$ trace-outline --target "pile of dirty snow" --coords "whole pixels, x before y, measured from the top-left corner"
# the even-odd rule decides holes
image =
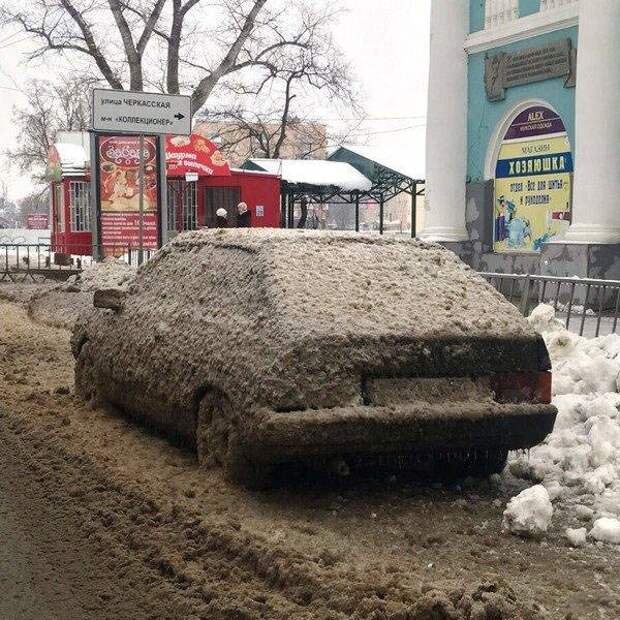
[[[537,307],[528,319],[530,323],[544,338],[551,357],[553,369],[553,402],[559,410],[554,430],[542,444],[534,448],[527,454],[519,454],[510,462],[509,470],[513,475],[543,485],[552,501],[561,502],[577,527],[566,531],[568,540],[576,546],[583,544],[583,527],[587,526],[588,538],[599,541],[620,544],[620,397],[619,391],[620,359],[620,337],[615,334],[592,339],[581,337],[570,332],[555,318],[553,307],[544,304]],[[511,531],[523,536],[523,531],[507,527]]]
[[[121,260],[113,258],[106,258],[102,263],[94,263],[79,274],[72,276],[65,282],[30,298],[27,307],[29,316],[34,320],[50,326],[71,329],[80,313],[92,307],[94,291],[98,289],[122,286],[128,283],[137,270]]]

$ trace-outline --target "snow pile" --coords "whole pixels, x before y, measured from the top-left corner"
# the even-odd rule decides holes
[[[574,547],[581,547],[586,544],[587,536],[587,531],[585,527],[574,529],[568,528],[565,530],[565,534],[570,544]]]
[[[502,529],[526,538],[541,538],[546,532],[552,519],[553,509],[547,490],[540,484],[523,491],[518,495],[510,500],[503,515]]]
[[[78,287],[82,292],[93,291],[102,288],[110,288],[120,286],[126,283],[135,275],[136,269],[119,259],[113,258],[107,258],[102,262],[98,263],[94,263],[79,274],[68,278],[65,288]]]
[[[102,263],[94,263],[79,274],[72,276],[62,283],[53,288],[32,296],[29,301],[27,306],[29,317],[40,323],[50,326],[71,329],[80,313],[85,312],[92,308],[94,291],[98,289],[112,288],[126,285],[136,272],[135,268],[118,259],[112,258],[106,258]]]
[[[618,381],[620,373],[620,338],[617,334],[591,339],[581,337],[566,330],[561,322],[555,319],[553,307],[541,304],[532,313],[528,320],[533,327],[542,334],[550,353],[553,369],[553,403],[558,407],[558,417],[553,431],[542,444],[532,449],[529,454],[520,454],[510,464],[510,470],[513,475],[544,485],[552,500],[559,499],[569,507],[571,515],[577,520],[595,522],[589,537],[602,541],[620,543],[620,398]]]
[[[596,520],[590,534],[591,537],[598,541],[611,543],[614,544],[620,544],[620,522],[616,519],[605,517]]]

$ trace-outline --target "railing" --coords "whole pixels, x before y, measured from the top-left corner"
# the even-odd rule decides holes
[[[620,281],[531,275],[488,273],[480,274],[510,301],[519,307],[522,314],[526,317],[539,303],[547,303],[554,307],[557,317],[562,319],[566,327],[582,336],[597,336],[617,332],[620,309]]]
[[[38,277],[57,278],[66,278],[79,272],[93,263],[93,255],[99,254],[97,246],[74,244],[61,245],[57,244],[35,244],[1,243],[0,248],[0,281],[7,280],[13,281],[30,279],[34,280]],[[113,256],[126,262],[131,265],[138,265],[150,259],[154,254],[156,250],[150,249],[141,249],[134,246],[124,245],[103,246],[102,256]]]
[[[486,0],[485,9],[485,30],[491,30],[503,26],[519,18],[519,4],[518,0]]]

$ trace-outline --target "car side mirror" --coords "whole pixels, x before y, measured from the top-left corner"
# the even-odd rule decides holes
[[[113,310],[115,312],[120,312],[123,308],[125,300],[127,296],[127,291],[122,289],[114,288],[107,289],[99,289],[94,292],[93,304],[96,308]]]

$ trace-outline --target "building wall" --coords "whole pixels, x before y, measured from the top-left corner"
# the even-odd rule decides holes
[[[223,154],[233,166],[240,166],[249,158],[273,157],[273,153],[266,154],[262,150],[256,138],[250,135],[250,130],[234,123],[224,122],[207,122],[200,125],[206,127],[209,137],[220,145]],[[287,130],[286,138],[280,150],[280,157],[284,159],[325,159],[327,155],[327,130],[325,125],[318,123],[291,123]],[[254,131],[262,131],[274,136],[269,147],[274,148],[279,132],[280,126],[274,123],[257,126]]]
[[[489,155],[503,138],[501,128],[510,120],[516,107],[527,101],[544,102],[556,110],[563,119],[574,154],[575,136],[575,88],[565,88],[565,78],[547,80],[507,89],[505,99],[497,102],[488,101],[484,86],[485,58],[502,52],[514,53],[520,50],[570,38],[573,46],[578,48],[578,27],[572,27],[525,39],[517,42],[470,54],[468,58],[468,143],[467,166],[466,225],[470,239],[470,243],[456,244],[454,249],[477,270],[524,273],[540,271],[540,254],[512,253],[501,254],[493,252],[493,176],[494,162],[490,161],[490,171],[486,169]],[[485,30],[485,0],[470,0],[470,33]],[[541,0],[518,0],[519,17],[525,17],[541,10]]]
[[[484,29],[485,21],[485,0],[470,0],[470,26],[469,31],[471,33],[480,31]]]
[[[541,3],[540,0],[519,0],[519,16],[523,17],[540,11],[540,7]]]
[[[469,55],[468,78],[468,181],[473,182],[481,182],[485,181],[484,168],[488,149],[492,144],[498,126],[506,116],[522,101],[533,99],[545,101],[559,113],[565,124],[573,150],[575,137],[575,88],[564,88],[565,78],[556,78],[507,89],[505,100],[498,102],[489,102],[486,97],[484,86],[485,56],[503,52],[513,53],[522,49],[556,41],[566,38],[570,38],[574,47],[578,47],[578,29],[575,27],[557,31],[494,49],[490,51]],[[477,4],[478,0],[473,0],[471,4]]]

